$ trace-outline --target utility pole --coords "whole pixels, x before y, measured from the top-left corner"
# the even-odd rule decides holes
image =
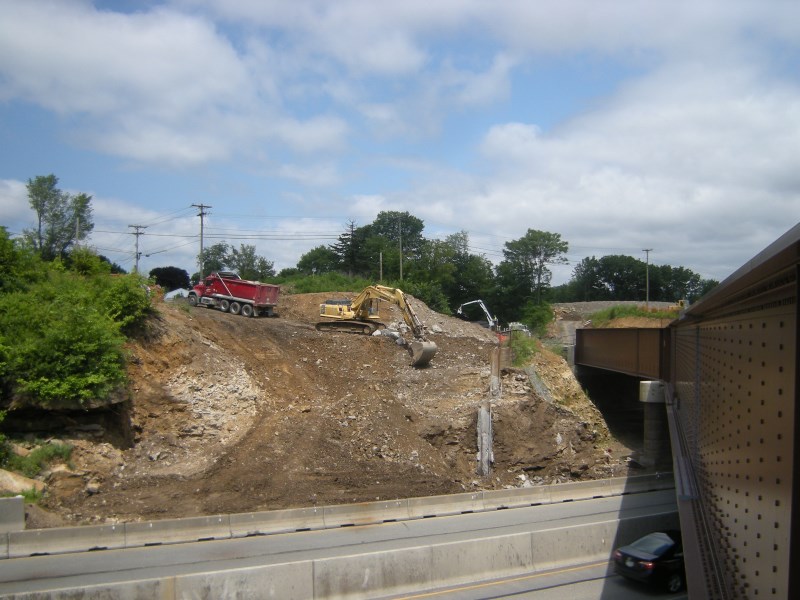
[[[198,208],[200,212],[197,214],[200,218],[200,252],[198,256],[198,263],[201,281],[204,276],[204,264],[203,260],[204,240],[204,218],[206,214],[205,209],[212,208],[211,206],[202,204],[192,204],[191,206]]]
[[[141,256],[141,252],[139,250],[139,237],[144,234],[143,229],[147,228],[147,226],[137,225],[128,225],[129,228],[133,228],[134,232],[131,234],[135,236],[135,272],[139,273],[139,260]]]
[[[399,269],[400,281],[403,282],[403,257],[402,234],[402,216],[399,220]]]
[[[646,253],[646,308],[649,309],[649,253],[654,250],[651,248],[648,248],[641,250]]]

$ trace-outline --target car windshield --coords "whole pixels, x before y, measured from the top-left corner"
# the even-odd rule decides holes
[[[631,547],[655,556],[660,556],[668,550],[674,545],[674,541],[666,534],[662,533],[654,533],[644,537],[631,544]]]

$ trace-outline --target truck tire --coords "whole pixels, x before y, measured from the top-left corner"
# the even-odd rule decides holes
[[[219,305],[222,312],[228,312],[230,308],[230,302],[227,300],[222,300]]]
[[[188,297],[188,301],[189,305],[193,307],[197,306],[198,302],[198,298],[197,298],[196,294],[190,294]]]
[[[231,314],[237,315],[239,314],[241,310],[241,305],[237,302],[235,301],[230,303],[229,310]]]
[[[253,314],[254,310],[252,305],[248,304],[243,304],[241,307],[241,315],[248,318],[253,316]]]

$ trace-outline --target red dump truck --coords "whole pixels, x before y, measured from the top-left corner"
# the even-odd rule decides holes
[[[188,300],[190,305],[197,306],[215,307],[223,311],[250,317],[262,315],[273,316],[278,300],[280,286],[253,281],[243,280],[237,274],[229,272],[217,272],[207,276],[189,292]]]

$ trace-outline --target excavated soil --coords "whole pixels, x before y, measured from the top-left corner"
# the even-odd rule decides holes
[[[28,528],[172,518],[453,493],[468,490],[526,486],[627,474],[630,449],[612,439],[601,414],[589,401],[563,358],[542,348],[527,367],[547,389],[542,395],[524,369],[502,369],[502,396],[493,400],[495,461],[490,477],[476,476],[476,414],[481,403],[489,398],[491,352],[498,342],[495,335],[477,325],[437,314],[415,299],[412,304],[440,349],[428,368],[412,369],[408,352],[389,337],[317,332],[314,327],[319,303],[334,294],[282,295],[277,318],[248,319],[205,308],[191,308],[181,302],[160,303],[143,336],[129,347],[130,400],[87,423],[76,423],[54,434],[75,448],[69,465],[57,465],[42,476],[48,488],[38,507],[28,507]],[[381,319],[389,325],[401,319],[396,307],[383,303]]]

